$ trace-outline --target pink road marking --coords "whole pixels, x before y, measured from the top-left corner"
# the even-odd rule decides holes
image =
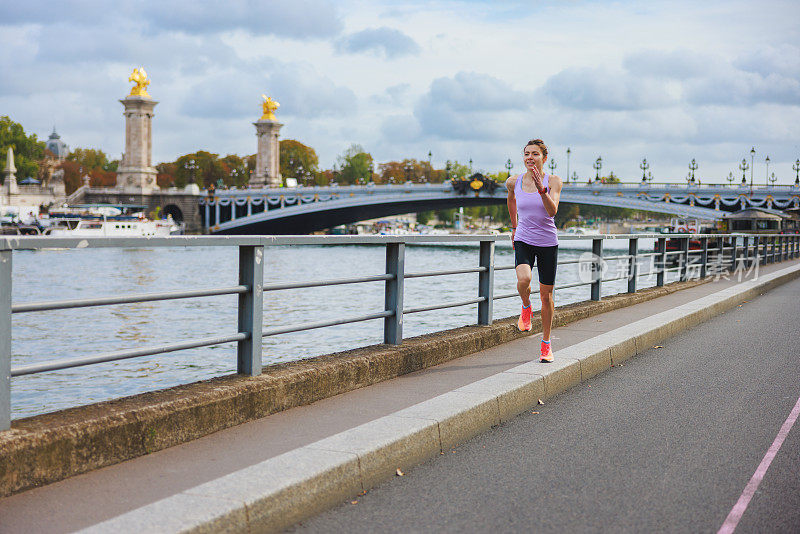
[[[780,429],[775,439],[753,475],[744,489],[740,497],[728,515],[725,521],[719,530],[717,534],[729,534],[733,533],[773,460],[783,443],[789,432],[800,415],[800,397]]]

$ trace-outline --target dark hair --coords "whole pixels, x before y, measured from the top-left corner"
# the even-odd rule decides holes
[[[531,145],[535,145],[539,147],[541,150],[544,156],[546,157],[548,153],[548,150],[543,140],[539,139],[532,139],[527,143],[523,149],[526,148]]]

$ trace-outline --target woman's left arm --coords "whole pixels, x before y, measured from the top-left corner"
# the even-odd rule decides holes
[[[544,207],[549,216],[553,217],[557,213],[562,185],[562,181],[559,176],[551,175],[549,179],[549,186],[547,190],[539,193],[542,199]]]

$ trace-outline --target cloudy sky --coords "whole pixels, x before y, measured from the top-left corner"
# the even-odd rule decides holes
[[[434,166],[443,167],[445,160],[474,161],[475,169],[498,171],[509,157],[520,170],[520,149],[529,138],[542,137],[547,143],[563,177],[566,172],[566,148],[571,147],[570,171],[584,177],[595,174],[590,164],[601,154],[605,168],[630,181],[640,178],[639,162],[646,156],[657,181],[684,181],[692,157],[699,163],[698,176],[705,182],[721,182],[748,155],[752,145],[756,148],[755,178],[764,182],[766,155],[781,184],[794,182],[793,164],[800,151],[800,1],[782,1],[521,1],[435,0],[423,1],[231,0],[220,2],[154,0],[109,2],[97,0],[50,2],[30,0],[0,2],[0,115],[7,115],[44,139],[55,125],[70,147],[94,147],[118,158],[124,146],[124,119],[119,101],[129,92],[128,76],[134,66],[143,65],[151,78],[150,93],[157,102],[153,151],[154,161],[167,161],[198,149],[243,155],[256,152],[254,121],[260,116],[260,94],[267,93],[281,103],[282,138],[295,138],[315,148],[326,168],[352,143],[360,143],[379,162],[410,157],[425,159],[431,150]]]

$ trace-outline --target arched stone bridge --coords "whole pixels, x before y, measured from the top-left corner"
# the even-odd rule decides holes
[[[466,180],[440,184],[416,184],[310,187],[266,189],[224,190],[200,198],[200,216],[204,228],[210,233],[235,234],[301,234],[363,220],[413,212],[470,206],[505,203],[507,194],[504,185],[473,191]],[[585,184],[566,183],[560,200],[566,202],[637,209],[681,216],[709,219],[717,218],[725,212],[747,207],[778,209],[800,206],[800,186],[781,186],[757,187],[711,184],[689,187],[676,184]]]

